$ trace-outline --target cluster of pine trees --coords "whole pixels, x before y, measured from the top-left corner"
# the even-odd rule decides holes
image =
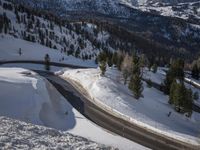
[[[110,66],[108,67],[115,66],[119,69],[117,70],[121,70],[121,65],[124,59],[124,56],[122,52],[120,51],[115,52],[113,53],[108,50],[103,50],[105,51],[100,52],[96,60],[96,63],[99,64],[103,64],[103,66],[108,66],[106,65]]]
[[[168,71],[167,70],[166,78],[164,82],[164,93],[169,95],[169,103],[173,105],[174,105],[175,110],[179,112],[186,113],[186,112],[190,114],[191,116],[192,111],[193,95],[192,90],[185,87],[184,80],[184,62],[182,59],[178,59],[173,62],[172,63]]]
[[[130,54],[126,53],[123,53],[119,51],[114,53],[110,53],[109,51],[103,51],[98,55],[98,59],[99,67],[101,71],[101,75],[105,75],[107,64],[109,67],[113,66],[117,67],[119,71],[121,71],[123,75],[124,79],[124,83],[125,85],[127,84],[127,80],[130,79],[128,87],[133,93],[135,98],[138,99],[143,96],[142,95],[143,88],[142,81],[142,72],[141,68],[142,64],[141,57],[140,57],[135,53],[131,54],[133,55],[131,57]]]

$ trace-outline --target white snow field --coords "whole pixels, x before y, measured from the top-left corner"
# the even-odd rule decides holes
[[[114,148],[105,146],[105,145],[98,144],[87,139],[81,137],[75,136],[66,132],[62,132],[54,129],[35,125],[26,123],[21,121],[14,120],[6,117],[0,117],[0,145],[1,149],[71,149],[69,150],[85,149],[107,150],[115,149]]]
[[[200,114],[195,112],[194,112],[190,119],[185,116],[174,111],[174,110],[168,103],[168,97],[161,92],[153,88],[148,88],[146,84],[143,82],[144,87],[143,96],[145,97],[138,100],[134,99],[132,93],[127,87],[123,85],[122,77],[120,73],[115,69],[111,68],[107,70],[105,77],[100,76],[100,69],[88,69],[68,70],[61,76],[65,79],[70,79],[80,83],[88,92],[95,102],[100,106],[105,107],[110,110],[117,115],[129,120],[134,123],[151,130],[152,131],[163,134],[172,138],[191,143],[195,145],[199,145],[198,138],[200,131]],[[170,117],[168,117],[168,112],[172,112]]]
[[[30,141],[33,145],[43,148],[45,142],[47,147],[50,144],[51,147],[58,146],[66,146],[71,143],[65,145],[63,140],[65,136],[66,132],[83,137],[96,142],[102,144],[118,148],[123,150],[135,149],[137,150],[148,149],[127,139],[121,137],[117,135],[112,134],[88,120],[71,106],[67,101],[47,80],[35,73],[29,70],[20,68],[0,68],[0,116],[4,116],[22,121],[33,124],[40,125],[56,129],[57,130],[48,129],[31,125],[26,126],[26,124],[15,121],[16,126],[12,126],[12,119],[10,126],[5,127],[4,125],[9,119],[0,118],[0,130],[5,130],[4,132],[0,132],[0,146],[13,148],[16,146],[18,149],[21,143],[22,144],[22,148],[26,148],[23,146],[30,146]],[[85,145],[85,140],[82,142],[74,143],[74,150],[80,146]],[[57,134],[62,137],[60,143]],[[92,144],[94,147],[99,145],[95,144]],[[37,142],[43,139],[40,144]],[[12,135],[13,139],[9,139]],[[7,133],[11,130],[11,133]],[[87,144],[90,146],[90,142]],[[88,148],[86,144],[86,149]],[[72,147],[73,150],[73,144]]]
[[[154,82],[158,84],[162,84],[165,78],[166,72],[163,71],[161,67],[158,67],[156,74],[155,72],[154,74],[151,70],[150,72],[148,68],[144,68],[143,71],[143,78],[148,80],[149,79]]]
[[[89,60],[85,61],[81,59],[76,58],[72,56],[67,56],[66,54],[62,53],[58,50],[52,49],[41,45],[37,43],[34,43],[19,39],[13,37],[9,35],[1,34],[0,35],[0,53],[1,53],[0,57],[0,61],[19,60],[27,60],[44,61],[44,58],[46,54],[49,54],[51,61],[54,62],[70,64],[74,65],[95,67],[97,66],[94,61],[95,60]],[[21,57],[19,54],[19,50],[21,48],[22,53]],[[62,59],[64,56],[64,61],[62,61]]]

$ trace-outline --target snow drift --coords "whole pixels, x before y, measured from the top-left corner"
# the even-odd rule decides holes
[[[0,90],[1,88],[0,97],[1,97],[0,104],[0,114],[2,115],[21,120],[40,125],[44,125],[50,127],[56,128],[61,130],[65,130],[72,127],[73,125],[69,126],[67,118],[65,112],[69,111],[64,99],[60,96],[46,80],[35,73],[24,69],[14,68],[0,68]]]

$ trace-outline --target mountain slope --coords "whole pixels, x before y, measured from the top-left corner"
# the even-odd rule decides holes
[[[47,9],[58,8],[59,8],[60,12],[57,12],[63,15],[64,11],[89,11],[102,13],[104,14],[115,15],[123,17],[130,17],[132,13],[132,12],[121,5],[119,4],[124,4],[131,7],[132,8],[140,10],[154,13],[157,12],[158,14],[183,18],[185,19],[189,19],[189,17],[200,17],[200,10],[198,9],[200,4],[200,1],[192,0],[178,0],[174,1],[174,0],[169,1],[165,0],[64,0],[54,1],[56,0],[49,1],[45,0],[41,1],[35,0],[30,0],[26,1],[22,0],[18,0],[18,2],[22,2],[27,3],[35,7],[39,7]],[[166,11],[171,11],[174,13],[166,13]]]
[[[148,58],[154,63],[156,58],[157,63],[162,65],[169,61],[172,55],[175,57],[181,57],[188,60],[191,60],[199,54],[200,44],[200,25],[198,25],[199,20],[185,20],[174,17],[168,17],[157,14],[156,13],[140,11],[140,7],[146,9],[147,7],[141,6],[135,7],[127,3],[117,3],[123,1],[117,1],[105,0],[101,1],[97,0],[93,1],[86,1],[86,3],[81,3],[85,1],[74,0],[46,1],[31,0],[27,1],[19,0],[18,1],[26,3],[25,12],[20,9],[23,5],[13,5],[17,9],[20,17],[25,17],[25,20],[20,18],[20,23],[16,20],[17,15],[13,11],[2,9],[1,12],[3,19],[3,12],[6,12],[7,16],[11,23],[10,26],[15,26],[10,28],[9,34],[14,35],[15,37],[34,42],[37,42],[45,46],[56,49],[69,55],[72,55],[84,59],[90,59],[94,60],[100,51],[104,50],[113,52],[116,50],[121,50],[129,53],[135,49],[141,53],[146,54]],[[28,18],[28,14],[34,16],[34,20]],[[160,10],[167,12],[164,8]],[[26,32],[26,36],[21,31]],[[30,9],[34,6],[35,10]],[[38,24],[38,20],[40,20],[39,26]],[[48,35],[47,32],[52,34]],[[43,9],[48,11],[43,11]]]

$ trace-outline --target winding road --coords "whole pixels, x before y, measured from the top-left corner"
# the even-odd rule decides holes
[[[70,80],[65,80],[57,76],[53,73],[44,71],[34,70],[36,72],[40,75],[44,77],[71,103],[71,105],[86,117],[98,125],[106,129],[119,135],[129,139],[140,144],[155,150],[184,150],[182,149],[191,150],[197,150],[200,148],[194,146],[187,143],[184,143],[180,141],[172,139],[168,137],[155,133],[143,128],[122,119],[112,115],[113,114],[109,112],[104,110],[93,102],[89,95],[84,89],[81,85]],[[69,65],[63,64],[55,64],[50,64],[56,66],[69,67]],[[74,66],[71,68],[80,68],[80,66]],[[44,62],[39,62],[40,65]],[[35,63],[29,61],[28,63]],[[0,64],[5,64],[2,62],[0,62]],[[26,63],[25,61],[21,63]],[[13,61],[10,63],[14,63]]]

